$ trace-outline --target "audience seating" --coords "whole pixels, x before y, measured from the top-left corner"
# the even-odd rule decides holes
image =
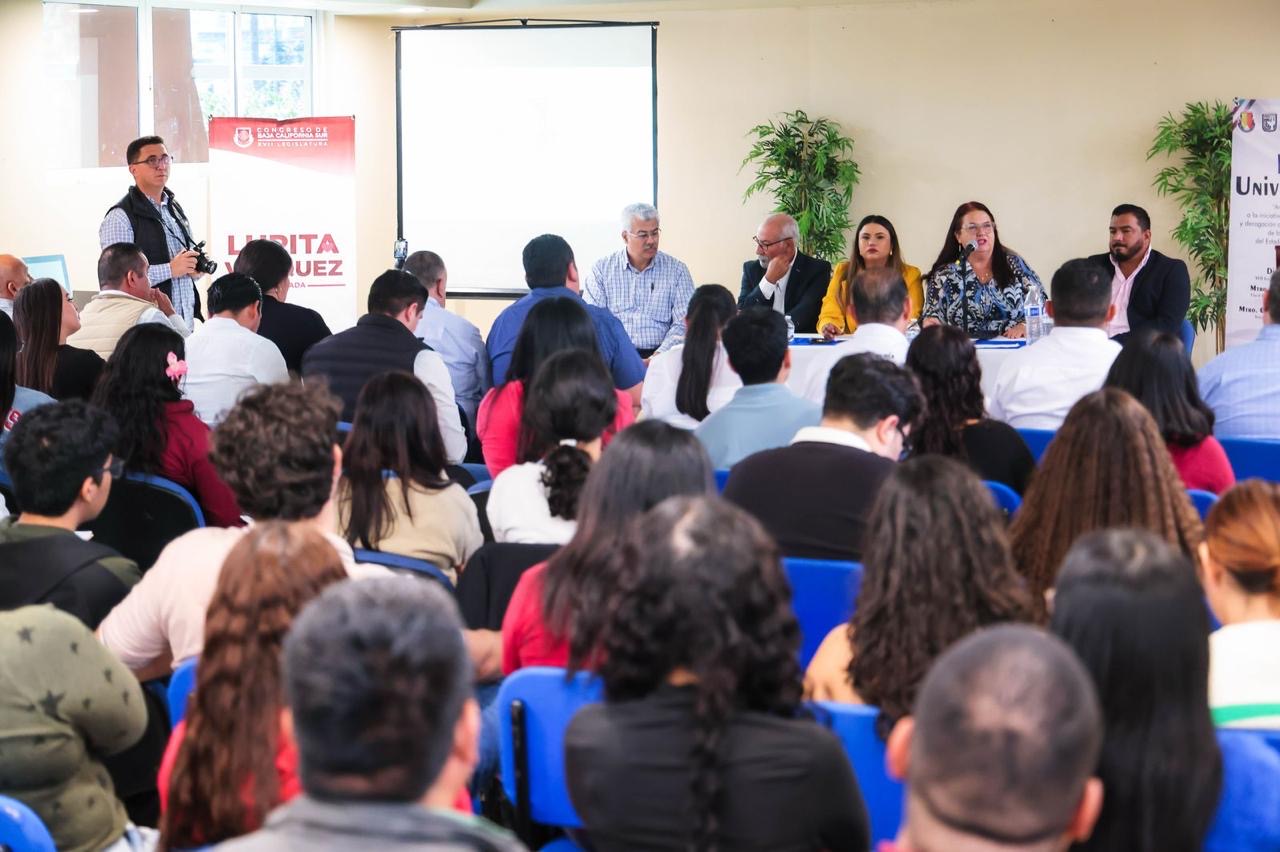
[[[581,828],[582,824],[569,798],[564,767],[564,736],[570,720],[582,706],[603,700],[602,684],[593,674],[579,673],[567,680],[564,668],[531,667],[518,670],[503,681],[496,700],[500,723],[500,761],[502,786],[516,813],[516,832],[522,838],[530,837],[533,823],[566,828]]]
[[[188,700],[195,687],[198,658],[193,657],[182,661],[174,671],[170,678],[167,690],[167,702],[171,727],[175,727],[184,719]]]
[[[340,421],[337,424],[337,431],[342,434],[349,434],[352,429],[352,422]]]
[[[404,555],[374,550],[356,548],[353,553],[357,563],[367,563],[381,565],[400,572],[409,572],[436,580],[452,592],[454,587],[446,574],[436,565],[428,561]]]
[[[491,542],[484,545],[471,556],[464,570],[459,573],[456,592],[459,606],[464,622],[469,629],[500,630],[511,597],[520,578],[527,569],[546,560],[559,548],[555,544],[498,543]]]
[[[468,487],[467,492],[476,507],[479,523],[483,539],[487,543],[493,543],[495,539],[490,522],[487,516],[487,502],[492,483],[491,479]]]
[[[817,718],[829,727],[840,738],[858,781],[870,820],[873,847],[883,841],[892,841],[896,836],[903,818],[904,785],[887,775],[885,745],[876,732],[876,721],[879,715],[878,709],[869,706],[819,702],[814,705]]]
[[[1222,438],[1218,439],[1227,455],[1237,480],[1257,478],[1280,483],[1280,441],[1262,441]]]
[[[456,466],[467,471],[472,477],[475,483],[480,483],[490,481],[492,477],[487,466],[482,463],[474,463],[464,462]]]
[[[783,565],[792,589],[792,607],[801,627],[802,643],[800,658],[801,666],[806,667],[821,643],[831,629],[850,620],[862,579],[863,566],[859,563],[793,558],[784,558]]]
[[[1037,463],[1039,463],[1049,443],[1055,434],[1055,430],[1029,429],[1017,429]]]
[[[124,556],[135,561],[143,572],[151,567],[167,544],[190,530],[206,526],[204,514],[196,500],[186,488],[166,478],[146,474],[130,473],[114,481],[104,510],[95,520],[83,528],[92,532],[94,540],[111,547]]]
[[[1180,335],[1186,351],[1187,355],[1191,356],[1193,350],[1196,337],[1195,327],[1190,320],[1184,318],[1180,328]]]
[[[994,481],[983,481],[995,499],[996,506],[1007,517],[1012,517],[1020,507],[1022,501],[1020,496],[1010,487],[1002,483]]]
[[[723,493],[726,484],[730,473],[729,469],[717,469],[714,473],[716,487],[718,493]]]
[[[12,852],[55,852],[56,848],[50,833],[40,818],[25,803],[6,796],[0,796],[0,848]]]
[[[1187,493],[1200,516],[1202,520],[1206,519],[1209,512],[1218,499],[1217,495],[1211,492],[1197,489],[1188,489]]]

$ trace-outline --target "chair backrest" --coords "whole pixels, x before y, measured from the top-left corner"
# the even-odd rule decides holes
[[[1280,849],[1280,731],[1236,728],[1217,728],[1216,736],[1223,760],[1223,783],[1216,815],[1203,845],[1204,850]]]
[[[828,632],[851,618],[862,579],[863,567],[860,563],[792,558],[785,558],[783,563],[792,591],[792,606],[802,631],[801,666],[806,667]]]
[[[489,492],[492,488],[493,483],[492,479],[486,479],[484,480],[477,480],[475,484],[469,486],[466,490],[469,495],[475,495]]]
[[[356,548],[353,553],[356,563],[368,563],[380,565],[402,572],[409,572],[431,578],[441,583],[452,592],[454,587],[448,576],[438,567],[429,561],[404,555],[374,550]]]
[[[0,796],[0,847],[11,852],[56,852],[56,847],[49,831],[37,814],[25,804],[18,800],[5,796]]]
[[[1195,327],[1190,320],[1184,318],[1180,327],[1180,334],[1186,353],[1190,356],[1193,350],[1196,337]]]
[[[1280,441],[1266,441],[1220,438],[1219,441],[1226,453],[1237,480],[1257,478],[1280,483]]]
[[[1218,500],[1218,496],[1212,492],[1196,489],[1188,489],[1187,493],[1200,516],[1202,520],[1206,519],[1209,512],[1212,507]]]
[[[463,462],[459,466],[471,474],[476,483],[488,481],[492,479],[491,473],[485,464]]]
[[[1037,463],[1040,461],[1056,430],[1030,429],[1017,429]]]
[[[1020,507],[1022,501],[1020,496],[1011,488],[1003,483],[992,481],[983,481],[993,496],[997,507],[1005,515],[1011,517]]]
[[[507,608],[515,588],[524,572],[535,564],[545,561],[558,549],[558,545],[490,542],[483,545],[468,559],[466,570],[459,574],[456,591],[459,608],[469,629],[501,630]]]
[[[337,424],[337,431],[342,434],[347,434],[351,432],[353,427],[352,423],[347,421],[339,421]]]
[[[124,556],[135,561],[143,571],[151,567],[167,544],[186,532],[206,525],[204,514],[197,501],[185,487],[165,478],[146,474],[130,473],[113,481],[106,506],[101,514],[84,528],[93,532],[94,540],[113,548]]]
[[[891,778],[887,773],[885,744],[876,733],[877,708],[859,705],[822,702],[815,705],[818,719],[828,725],[840,739],[855,773],[870,819],[873,848],[878,842],[894,840],[902,821],[905,789],[903,784]]]
[[[570,721],[580,707],[603,700],[602,682],[590,673],[579,673],[567,681],[564,668],[531,667],[518,670],[503,681],[497,698],[500,727],[500,760],[502,787],[516,809],[519,833],[526,838],[531,821],[553,826],[581,827],[581,822],[569,798],[564,766],[564,736]]]
[[[730,471],[727,469],[716,469],[714,473],[715,482],[718,493],[723,493],[726,484],[729,477]]]
[[[176,727],[185,717],[188,700],[196,685],[197,666],[198,658],[192,657],[181,662],[171,675],[167,691],[167,702],[171,727]]]

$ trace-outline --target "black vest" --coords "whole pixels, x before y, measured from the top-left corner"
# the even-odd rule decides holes
[[[327,377],[330,390],[342,399],[344,406],[342,419],[348,422],[352,420],[357,397],[367,380],[377,374],[394,369],[412,373],[415,359],[420,352],[432,349],[393,317],[377,314],[366,314],[359,319],[356,326],[331,336],[314,344],[303,357],[302,372],[304,378]]]
[[[134,236],[134,243],[140,248],[151,265],[170,264],[171,258],[163,222],[154,205],[136,186],[130,188],[127,194],[108,210],[120,208],[128,217]],[[161,196],[167,199],[171,212],[180,225],[179,235],[190,245],[194,243],[190,234],[190,226],[184,212],[169,189],[164,188]],[[154,286],[172,300],[172,280],[168,279]],[[194,293],[194,316],[203,320],[198,289]]]

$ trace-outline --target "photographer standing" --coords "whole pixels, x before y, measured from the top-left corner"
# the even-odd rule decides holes
[[[172,163],[163,139],[158,136],[147,136],[131,141],[126,150],[126,160],[135,184],[121,200],[108,210],[99,231],[101,249],[119,243],[134,243],[142,250],[150,265],[148,276],[151,286],[165,295],[172,302],[173,308],[190,329],[194,318],[203,319],[195,284],[196,272],[205,273],[198,264],[201,255],[191,234],[187,217],[166,185]]]

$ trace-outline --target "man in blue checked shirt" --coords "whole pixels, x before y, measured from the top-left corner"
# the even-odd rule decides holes
[[[658,250],[660,231],[658,210],[649,204],[637,203],[623,209],[622,216],[624,249],[596,261],[585,281],[582,294],[585,302],[607,309],[620,320],[641,357],[647,358],[683,342],[687,307],[695,286],[684,263]]]
[[[120,243],[133,243],[140,248],[150,264],[148,277],[152,287],[164,293],[172,303],[174,309],[190,329],[195,318],[202,318],[195,283],[197,253],[189,247],[197,242],[192,237],[187,217],[166,185],[173,161],[162,138],[158,136],[147,136],[132,141],[126,148],[126,162],[135,182],[124,197],[109,209],[100,227],[100,248]]]

